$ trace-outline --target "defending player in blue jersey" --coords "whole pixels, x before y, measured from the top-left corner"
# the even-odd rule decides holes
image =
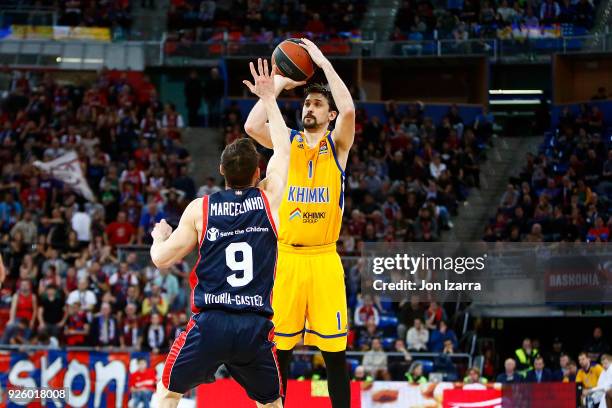
[[[273,282],[276,268],[278,211],[287,180],[290,146],[285,124],[275,98],[273,79],[266,60],[259,59],[257,72],[252,62],[250,67],[255,83],[248,87],[265,103],[275,152],[268,163],[266,178],[260,182],[257,151],[250,139],[240,139],[227,146],[221,156],[220,172],[225,177],[226,190],[192,201],[186,209],[175,232],[163,219],[152,231],[151,257],[157,268],[167,268],[188,254],[199,244],[198,260],[190,275],[192,316],[186,328],[175,341],[167,358],[156,395],[159,407],[175,407],[184,393],[200,384],[214,381],[214,373],[224,363],[234,379],[244,387],[249,397],[256,401],[258,406],[281,408],[282,383],[277,365],[271,304]]]

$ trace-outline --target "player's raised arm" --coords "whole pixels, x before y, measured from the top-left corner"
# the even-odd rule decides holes
[[[287,128],[277,103],[274,87],[274,72],[270,74],[267,60],[258,59],[258,71],[256,71],[253,62],[250,63],[250,67],[255,83],[251,84],[248,80],[245,83],[253,93],[260,97],[266,115],[269,121],[269,132],[274,152],[267,166],[266,177],[261,183],[261,187],[266,191],[273,207],[278,208],[286,184],[290,153],[290,141],[287,135]]]
[[[268,118],[263,101],[260,99],[255,105],[250,112],[245,123],[244,128],[245,132],[263,146],[271,149],[273,142],[270,135],[270,127],[267,122]],[[274,80],[274,95],[276,99],[283,89],[288,90],[305,84],[305,81],[296,81],[278,74],[273,76]],[[255,94],[253,87],[255,86],[246,80],[242,82],[248,87],[251,92]],[[291,131],[285,127],[286,137]]]
[[[333,134],[334,141],[341,153],[344,153],[348,158],[348,153],[354,141],[355,125],[355,108],[352,97],[349,90],[334,69],[331,63],[314,43],[303,37],[301,46],[308,51],[314,63],[323,70],[338,111],[338,115]],[[344,161],[346,164],[346,157]]]
[[[171,226],[163,219],[156,224],[151,234],[153,238],[153,243],[150,250],[151,257],[154,264],[159,268],[168,268],[185,257],[198,244],[198,235],[196,227],[196,222],[198,211],[201,211],[202,203],[202,199],[200,198],[192,201],[185,210],[181,218],[177,229],[173,232]]]

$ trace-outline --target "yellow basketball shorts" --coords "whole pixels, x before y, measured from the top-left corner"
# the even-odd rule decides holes
[[[304,344],[316,346],[323,351],[341,351],[346,349],[348,323],[346,298],[343,267],[339,256],[336,251],[336,244],[312,247],[296,247],[279,243],[278,261],[272,303],[274,313],[273,320],[275,327],[275,341],[279,350],[290,350],[304,337]]]

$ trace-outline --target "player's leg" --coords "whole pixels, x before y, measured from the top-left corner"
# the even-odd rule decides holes
[[[350,381],[347,369],[345,352],[346,346],[348,327],[347,307],[343,268],[339,257],[335,250],[313,257],[317,264],[312,266],[311,283],[308,289],[308,305],[305,344],[317,346],[321,350],[326,366],[329,392],[333,408],[348,408],[350,404]]]
[[[178,405],[183,395],[179,393],[170,391],[165,387],[161,381],[157,385],[157,389],[154,398],[156,401],[158,408],[176,408]]]
[[[346,408],[350,407],[350,379],[347,368],[346,357],[345,351],[331,352],[322,351],[322,355],[325,362],[327,374],[328,388],[333,408]]]
[[[290,364],[292,360],[293,353],[293,349],[289,350],[277,350],[277,357],[279,366],[279,370],[281,375],[283,390],[285,390],[283,397],[283,402],[284,404],[287,386]]]
[[[275,335],[274,340],[277,347],[277,356],[282,380],[283,390],[287,391],[287,382],[293,349],[303,336],[305,324],[307,294],[304,289],[306,276],[305,267],[299,256],[294,253],[294,249],[285,247],[279,244],[279,249],[276,275],[273,294],[272,305],[274,312],[273,320],[275,328]]]
[[[280,397],[277,400],[272,403],[266,404],[262,404],[258,402],[256,402],[257,407],[260,408],[281,408],[283,407],[283,403]]]
[[[273,337],[274,327],[271,321],[262,316],[249,314],[235,318],[236,329],[232,350],[232,356],[226,363],[226,367],[231,375],[245,390],[250,398],[256,402],[258,406],[271,407],[278,407],[282,406],[281,398],[283,394],[283,390]]]
[[[200,384],[210,382],[214,379],[214,374],[223,358],[225,345],[223,318],[218,316],[213,312],[193,315],[186,328],[175,340],[166,359],[161,380],[157,387],[155,398],[160,407],[176,407],[182,395]]]

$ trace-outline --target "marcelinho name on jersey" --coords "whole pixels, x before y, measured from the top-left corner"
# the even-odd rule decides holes
[[[253,197],[247,199],[241,203],[239,202],[229,202],[211,203],[210,208],[210,216],[236,216],[250,211],[257,210],[264,210],[265,206],[262,197]]]
[[[288,191],[288,202],[309,203],[330,203],[329,194],[329,187],[303,187],[289,186]]]

